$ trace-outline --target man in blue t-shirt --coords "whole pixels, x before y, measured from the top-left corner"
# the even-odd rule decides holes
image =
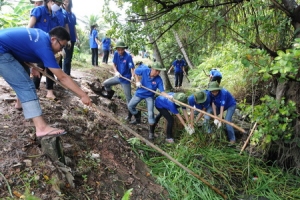
[[[57,136],[65,134],[65,130],[54,128],[48,125],[42,117],[42,112],[34,84],[21,63],[36,63],[43,62],[45,67],[50,69],[62,84],[74,92],[80,97],[82,102],[87,105],[91,105],[91,101],[88,95],[78,87],[78,85],[67,75],[63,72],[57,63],[54,54],[62,50],[70,39],[69,33],[62,27],[56,27],[47,33],[39,29],[31,28],[12,28],[0,30],[0,74],[4,79],[14,90],[22,105],[24,115],[26,119],[32,119],[36,129],[36,136],[40,138],[46,136]],[[34,76],[40,76],[39,72],[33,68],[31,72]]]
[[[175,61],[172,64],[168,72],[168,75],[173,68],[174,68],[175,80],[175,90],[177,90],[181,88],[183,79],[183,76],[186,75],[185,69],[186,63],[184,60],[182,55],[180,54],[178,54]]]
[[[225,116],[225,120],[229,122],[232,122],[232,117],[235,111],[236,107],[236,102],[235,98],[231,95],[231,93],[219,86],[218,82],[215,81],[211,82],[210,83],[207,90],[211,91],[210,92],[210,96],[212,100],[212,104],[211,108],[206,111],[209,113],[213,112],[213,116],[218,116],[220,113],[220,118],[223,119],[223,115],[224,111],[227,111]],[[227,135],[229,140],[232,145],[236,142],[235,133],[233,127],[227,124],[226,123]],[[215,118],[214,123],[216,124],[218,128],[221,126],[221,122]],[[205,117],[206,125],[209,126],[208,122],[210,118],[207,114]],[[208,132],[210,132],[210,128],[208,126]]]
[[[206,90],[204,90],[196,92],[188,97],[188,104],[191,106],[204,111],[208,110],[211,106],[211,104],[210,91]],[[194,123],[196,124],[201,118],[204,114],[205,113],[200,113],[200,114],[196,111],[191,111],[190,117],[191,125],[192,130],[194,130]],[[195,121],[194,122],[194,118],[195,114],[198,114]]]
[[[160,72],[165,70],[167,69],[163,68],[161,64],[156,63],[150,68],[136,68],[134,72],[135,74],[136,83],[137,89],[134,96],[132,98],[128,104],[128,108],[131,113],[135,116],[135,120],[134,120],[129,123],[134,124],[136,124],[141,122],[141,111],[137,111],[136,108],[137,104],[142,100],[145,99],[147,105],[148,115],[148,122],[150,126],[150,133],[153,133],[155,120],[154,119],[154,97],[155,93],[154,92],[158,89],[160,90],[161,94],[162,95],[168,98],[172,98],[173,97],[164,92],[164,87],[163,82],[160,76],[159,77]]]
[[[220,85],[222,77],[222,76],[221,72],[214,68],[210,71],[210,72],[208,76],[209,76],[210,80],[210,82],[215,81],[217,81]]]
[[[102,44],[103,56],[102,62],[107,64],[108,62],[109,55],[111,43],[111,39],[110,39],[107,34],[102,40],[101,43]]]
[[[114,77],[108,79],[103,82],[102,95],[103,96],[110,99],[113,97],[114,91],[110,88],[114,85],[121,84],[122,87],[125,95],[127,104],[128,104],[131,99],[131,83],[127,80],[125,79],[134,80],[132,75],[134,72],[134,64],[131,55],[124,50],[128,48],[127,47],[123,41],[118,41],[116,44],[116,50],[114,54],[113,63],[113,65]],[[126,118],[126,120],[130,121],[132,116],[130,112],[128,110],[128,115]],[[125,77],[126,79],[123,78],[121,77]]]
[[[161,117],[163,116],[167,121],[167,133],[166,142],[170,143],[174,143],[173,135],[172,131],[174,122],[174,118],[173,117],[170,113],[175,114],[176,116],[184,127],[186,131],[189,131],[188,124],[188,115],[186,109],[186,107],[184,107],[178,103],[170,100],[170,99],[163,96],[160,96],[155,99],[155,106],[159,113],[156,117],[155,120],[154,128],[158,123]],[[171,96],[174,98],[174,99],[182,103],[187,103],[187,98],[185,94],[183,93],[175,93],[171,92],[167,94]],[[178,110],[181,106],[183,113],[183,114],[185,118],[185,122],[184,120],[181,116]],[[154,137],[154,129],[152,133],[151,130],[149,134],[149,139],[153,139]]]

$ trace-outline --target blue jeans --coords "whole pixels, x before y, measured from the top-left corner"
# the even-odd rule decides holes
[[[123,89],[123,91],[125,95],[127,104],[128,104],[132,97],[131,92],[131,84],[129,83],[121,83],[119,79],[119,77],[113,77],[111,78],[110,78],[104,81],[103,84],[105,88],[106,91],[111,91],[111,86],[119,84],[121,84],[121,85]]]
[[[13,89],[15,91],[18,98],[21,101],[24,115],[26,119],[37,117],[42,115],[42,111],[39,102],[34,83],[33,82],[24,68],[11,54],[7,53],[4,54],[0,54],[0,74],[4,79]]]
[[[75,41],[71,41],[71,46],[70,48],[66,48],[64,49],[66,54],[65,59],[64,57],[63,70],[67,75],[70,75],[71,71],[71,65],[74,49]]]
[[[139,112],[136,109],[137,104],[142,100],[145,99],[147,105],[148,115],[148,123],[151,125],[155,123],[154,114],[154,99],[153,97],[141,98],[134,95],[128,104],[128,108],[130,112],[134,115],[135,115]]]
[[[232,117],[235,111],[236,107],[236,105],[234,105],[228,108],[226,113],[225,120],[229,122],[232,122]],[[226,123],[227,135],[229,140],[232,141],[236,141],[235,134],[233,127],[227,124]],[[205,120],[206,131],[209,133],[211,132],[210,125],[209,126],[209,121],[210,117],[206,115],[204,116]],[[212,107],[209,107],[207,111],[205,112],[212,113]],[[216,108],[216,113],[218,116],[220,112],[220,108]]]

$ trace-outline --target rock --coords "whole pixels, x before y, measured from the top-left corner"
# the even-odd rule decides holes
[[[26,167],[31,167],[32,165],[32,161],[28,159],[23,160],[24,164],[25,162]]]
[[[60,162],[65,163],[65,161],[63,151],[63,146],[60,137],[43,137],[41,141],[41,144],[43,153],[50,157],[50,158],[52,161],[56,161],[59,160]]]

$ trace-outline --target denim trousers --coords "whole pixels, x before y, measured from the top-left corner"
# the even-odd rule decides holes
[[[142,100],[145,99],[147,105],[148,117],[148,123],[151,125],[155,123],[154,114],[154,97],[150,97],[144,98],[138,97],[135,95],[134,95],[128,104],[128,108],[130,112],[134,115],[135,115],[139,112],[136,109],[137,104]]]
[[[183,76],[183,72],[175,72],[175,87],[181,87],[182,86]]]
[[[42,112],[36,91],[35,86],[28,73],[20,63],[9,53],[0,54],[0,74],[4,79],[13,89],[15,91],[18,98],[22,102],[23,113],[26,119],[37,117],[42,115]]]
[[[103,84],[105,88],[106,91],[112,91],[111,86],[119,84],[121,84],[123,91],[124,92],[127,104],[127,106],[132,97],[131,92],[131,84],[129,83],[121,83],[119,77],[113,77],[111,78],[110,78],[104,81]]]
[[[71,71],[71,65],[74,49],[75,42],[72,41],[71,44],[70,48],[64,48],[66,56],[65,54],[65,56],[63,64],[63,71],[68,75],[70,75]]]
[[[236,107],[236,105],[234,105],[230,107],[226,110],[225,120],[229,122],[232,122],[232,117],[235,111]],[[227,134],[229,141],[236,141],[235,134],[233,127],[227,124],[226,123]],[[209,133],[211,133],[211,129],[209,123],[210,117],[207,115],[204,116],[205,120],[206,131]],[[207,111],[205,112],[212,113],[212,107],[209,107]],[[216,113],[218,116],[220,112],[220,108],[216,108]]]

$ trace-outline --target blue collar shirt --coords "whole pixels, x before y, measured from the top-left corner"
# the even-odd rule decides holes
[[[45,32],[40,29],[32,28],[26,28],[20,27],[18,28],[11,28],[0,30],[0,54],[8,53],[12,55],[20,62],[27,62],[36,63],[43,62],[45,67],[60,68],[56,61],[52,48],[49,34]]]
[[[155,91],[159,88],[160,92],[164,92],[164,87],[163,82],[160,76],[159,75],[155,77],[150,77],[151,70],[152,69],[143,67],[143,68],[140,67],[135,69],[135,74],[142,77],[141,82],[142,86],[143,86],[154,91]],[[138,88],[136,91],[135,95],[141,98],[155,97],[153,96],[156,94],[143,88]]]
[[[117,69],[117,70],[122,76],[128,78],[126,79],[131,79],[132,74],[131,73],[131,69],[135,67],[134,66],[132,58],[130,54],[125,51],[123,55],[122,56],[116,51],[115,51],[113,59],[113,63],[116,65]],[[121,83],[130,84],[130,82],[122,78],[119,78],[119,79]]]
[[[157,108],[166,109],[172,113],[175,114],[179,114],[178,108],[180,108],[180,106],[176,105],[174,102],[163,96],[160,96],[155,99],[155,107]],[[171,92],[169,93],[167,94],[173,96],[174,96],[175,93]],[[182,107],[182,109],[187,109],[184,107]]]
[[[210,97],[212,98],[212,102],[216,105],[217,108],[221,108],[219,107],[224,106],[224,111],[228,109],[230,107],[234,105],[236,105],[236,101],[234,97],[231,94],[231,93],[224,89],[221,89],[218,94],[219,95],[215,96],[210,93]]]
[[[49,13],[48,8],[45,6],[39,6],[34,8],[33,8],[31,12],[31,16],[33,16],[36,18],[36,22],[34,26],[34,28],[38,28],[48,33],[50,30],[57,26],[60,26],[57,16],[53,14]]]
[[[183,69],[182,69],[185,65],[186,67],[186,64],[184,60],[182,59],[180,60],[175,60],[172,64],[174,67],[174,71],[175,73],[179,73],[183,72]]]

